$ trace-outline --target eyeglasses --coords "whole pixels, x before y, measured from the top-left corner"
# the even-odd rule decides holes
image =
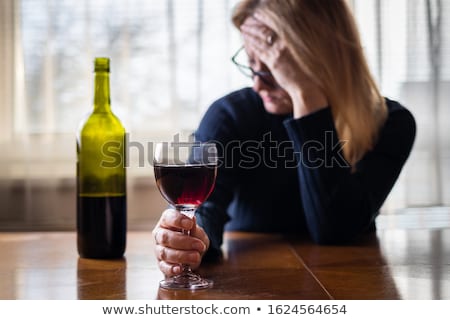
[[[236,53],[232,56],[231,60],[237,67],[241,73],[248,77],[252,79],[254,79],[254,77],[258,77],[267,85],[273,87],[277,87],[277,84],[271,72],[260,71],[256,71],[251,67],[240,62],[239,61],[243,55],[242,53],[244,49],[244,46],[241,46]]]

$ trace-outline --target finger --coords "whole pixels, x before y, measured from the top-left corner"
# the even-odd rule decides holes
[[[273,30],[275,29],[275,25],[273,21],[266,15],[263,12],[257,11],[253,14],[252,18],[258,22],[264,25]]]
[[[253,28],[256,31],[260,31],[271,30],[271,29],[268,25],[253,17],[248,17],[241,26],[241,27],[244,26]]]
[[[274,41],[276,37],[276,34],[272,28],[254,18],[250,17],[241,25],[240,29],[243,33],[244,32],[249,36],[255,37],[257,40],[268,43],[267,42],[268,37],[272,37]]]
[[[268,49],[269,47],[265,41],[261,39],[255,37],[245,32],[242,32],[242,36],[243,36],[246,48],[249,52],[253,52],[257,53],[259,57],[263,59],[264,62],[266,62],[266,54],[267,56],[269,50]]]
[[[250,25],[242,25],[240,29],[243,35],[252,40],[261,42],[265,42],[265,41],[269,35],[273,35],[273,32],[270,30],[265,28],[263,29],[259,27],[255,27]]]
[[[163,212],[159,222],[160,227],[174,230],[174,228],[180,230],[182,229],[189,230],[193,227],[193,221],[178,211],[174,209],[168,209]]]
[[[176,275],[180,274],[182,270],[181,266],[178,264],[174,264],[168,263],[165,261],[161,260],[160,262],[159,260],[159,268],[163,274],[170,277]]]
[[[193,266],[198,266],[201,261],[201,256],[199,252],[190,250],[188,251],[182,250],[178,250],[159,245],[155,245],[155,253],[158,260],[173,264],[187,264]]]
[[[173,231],[168,229],[160,228],[155,232],[155,240],[157,244],[174,249],[181,250],[194,250],[198,251],[202,254],[206,249],[207,245],[205,241],[205,234],[197,231],[193,235],[192,230],[190,237],[178,231]]]
[[[273,41],[276,38],[270,30],[268,33],[263,33],[255,31],[252,27],[241,27],[241,33],[244,39],[246,50],[257,52],[259,53],[257,54],[266,53],[270,51],[271,47],[274,43],[268,43],[268,37],[271,36]]]
[[[198,238],[203,245],[203,247],[196,247],[202,256],[208,249],[210,244],[210,242],[209,238],[203,228],[198,225],[195,223],[193,228],[191,230],[191,236],[195,238]],[[193,221],[196,222],[196,220]]]

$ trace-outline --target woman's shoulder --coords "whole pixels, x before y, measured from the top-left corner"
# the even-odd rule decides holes
[[[397,101],[386,98],[385,99],[388,110],[388,117],[380,133],[378,146],[383,148],[386,151],[390,150],[393,154],[400,154],[405,157],[408,156],[412,148],[416,134],[416,123],[413,114],[407,108]]]
[[[203,116],[198,129],[198,134],[203,134],[214,138],[225,135],[235,137],[239,133],[250,131],[251,125],[258,125],[259,120],[263,119],[264,107],[260,98],[257,93],[250,88],[243,88],[232,92],[218,99],[212,103]]]
[[[385,98],[386,103],[388,110],[388,116],[386,126],[399,126],[404,129],[409,129],[410,131],[414,131],[414,135],[415,133],[416,125],[414,117],[410,110],[409,110],[404,106],[398,102],[394,100],[388,99],[390,98]]]
[[[261,99],[257,93],[250,88],[244,88],[233,92],[232,92],[224,96],[213,102],[204,114],[203,121],[212,121],[216,123],[222,121],[235,123],[236,124],[253,122],[250,120],[256,121],[264,116],[265,112],[264,106]]]

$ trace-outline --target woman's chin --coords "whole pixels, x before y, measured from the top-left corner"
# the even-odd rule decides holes
[[[268,113],[277,115],[288,114],[292,112],[291,109],[283,105],[278,104],[273,102],[264,101],[264,107],[265,109]]]

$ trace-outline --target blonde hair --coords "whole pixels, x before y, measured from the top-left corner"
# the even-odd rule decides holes
[[[351,12],[347,5],[345,0],[243,0],[235,8],[232,19],[235,26],[239,28],[246,18],[251,15],[257,10],[266,14],[274,22],[276,35],[283,40],[298,66],[321,88],[326,95],[329,102],[338,136],[341,141],[347,141],[343,146],[344,157],[353,167],[376,142],[380,129],[387,117],[387,107],[370,72],[364,55],[355,21]]]

